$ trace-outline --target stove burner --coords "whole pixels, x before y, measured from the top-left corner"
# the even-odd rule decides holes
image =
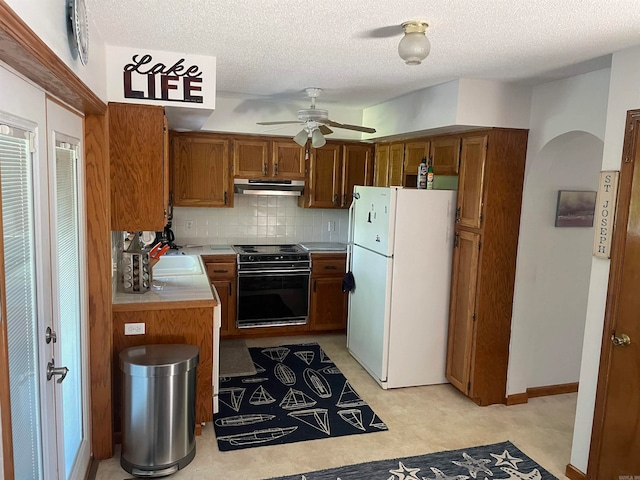
[[[302,254],[306,252],[296,245],[287,244],[285,245],[234,245],[234,249],[241,254],[250,254],[273,255],[281,253],[289,253]]]

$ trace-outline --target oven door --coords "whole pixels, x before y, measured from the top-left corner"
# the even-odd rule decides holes
[[[309,306],[309,288],[310,270],[304,270],[290,271],[286,270],[266,270],[262,271],[238,271],[237,320],[237,328],[244,328],[266,326],[301,325],[307,322]]]

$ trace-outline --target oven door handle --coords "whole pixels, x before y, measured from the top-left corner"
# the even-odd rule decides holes
[[[308,269],[300,270],[276,270],[272,269],[270,270],[239,270],[238,273],[239,276],[255,274],[265,275],[274,274],[283,275],[281,274],[291,275],[310,274],[312,272]]]

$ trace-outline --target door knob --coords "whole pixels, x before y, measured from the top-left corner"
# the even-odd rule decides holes
[[[612,341],[615,346],[626,346],[630,345],[631,341],[630,337],[629,336],[625,334],[621,334],[621,336],[615,336],[615,334],[613,334],[611,338]]]
[[[67,367],[54,367],[54,360],[52,359],[47,365],[47,380],[49,381],[55,374],[61,377],[57,379],[57,383],[62,383],[66,376],[69,370]]]

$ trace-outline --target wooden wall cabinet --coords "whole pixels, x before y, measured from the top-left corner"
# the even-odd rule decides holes
[[[513,296],[522,193],[527,142],[527,130],[493,129],[485,132],[462,135],[461,156],[451,293],[446,376],[453,385],[480,405],[505,403]]]
[[[312,270],[310,282],[310,295],[309,328],[311,332],[342,331],[346,329],[347,315],[347,305],[348,293],[342,293],[342,280],[345,274],[346,262],[346,254],[334,254],[312,253]]]
[[[309,163],[304,194],[299,198],[299,206],[307,208],[347,208],[351,205],[353,185],[373,185],[373,146],[357,143],[346,143],[328,142],[324,147],[310,150]]]
[[[416,187],[417,181],[418,167],[423,158],[429,158],[430,141],[413,141],[405,143],[405,147],[403,169],[403,178],[402,185],[409,187]]]
[[[341,208],[349,208],[353,199],[353,187],[356,185],[373,185],[373,151],[372,146],[363,144],[344,144],[343,149],[342,174],[342,191]]]
[[[442,137],[430,137],[404,143],[376,144],[375,170],[374,177],[374,186],[396,186],[415,187],[417,182],[417,172],[419,163],[426,157],[431,160],[435,175],[457,175],[459,166],[461,143],[461,135],[450,135]]]
[[[447,136],[449,137],[435,138],[430,141],[430,151],[429,155],[435,175],[458,175],[461,145],[461,136]]]
[[[221,303],[221,328],[220,333],[221,337],[228,337],[237,333],[236,325],[237,299],[237,284],[236,280],[237,268],[237,259],[236,255],[213,255],[211,256],[203,256],[203,263],[205,264],[208,276],[219,295]]]
[[[341,204],[341,145],[337,143],[331,143],[327,142],[323,147],[310,150],[308,171],[304,193],[299,199],[299,206],[309,208],[340,208]]]
[[[178,206],[224,207],[233,207],[233,179],[231,173],[229,150],[230,141],[226,137],[191,132],[185,133],[171,132],[173,175],[173,205]]]
[[[385,187],[389,186],[390,144],[375,144],[374,169],[374,178],[373,185],[379,187]]]
[[[162,231],[166,223],[169,206],[169,177],[168,130],[163,107],[110,102],[108,106],[110,171],[111,183],[111,229],[115,231]]]
[[[249,137],[251,138],[233,137],[233,169],[235,178],[264,178],[288,180],[303,180],[305,176],[305,149],[292,140]]]
[[[196,423],[211,422],[213,415],[212,395],[213,353],[213,307],[190,307],[186,306],[164,309],[138,310],[141,304],[121,304],[113,307],[113,384],[114,430],[119,433],[121,427],[122,373],[119,366],[119,352],[126,348],[143,345],[158,344],[189,344],[198,346],[200,350],[196,384]],[[124,335],[124,324],[143,322],[146,330],[144,335]]]

